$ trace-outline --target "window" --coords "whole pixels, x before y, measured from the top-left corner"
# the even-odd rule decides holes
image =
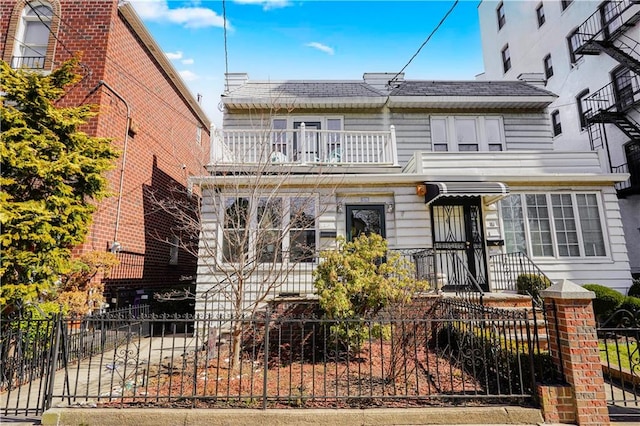
[[[13,53],[12,66],[14,68],[43,69],[45,65],[51,25],[53,15],[53,11],[51,6],[45,3],[35,2],[31,2],[26,4],[23,10],[18,30],[16,36],[16,42]]]
[[[431,116],[431,139],[433,151],[500,151],[504,150],[504,132],[502,118],[498,116]]]
[[[503,69],[505,73],[511,69],[511,61],[508,43],[502,50],[501,52],[503,65]]]
[[[498,29],[500,29],[505,25],[506,21],[504,9],[504,3],[501,2],[497,8],[496,11],[497,15]]]
[[[561,5],[562,11],[566,10],[573,1],[574,0],[561,0]]]
[[[224,225],[222,229],[222,262],[258,261],[263,263],[298,262],[314,262],[316,250],[316,201],[314,197],[287,196],[279,197],[229,197],[224,199]]]
[[[602,25],[604,32],[605,40],[612,36],[623,24],[623,19],[621,14],[625,7],[625,4],[618,1],[605,1],[600,7],[600,12]]]
[[[581,130],[585,130],[588,124],[587,120],[587,116],[589,113],[590,109],[586,106],[585,101],[586,96],[589,94],[589,90],[585,89],[576,96],[576,101],[577,109],[580,125]]]
[[[541,3],[537,6],[536,11],[536,13],[538,25],[538,27],[540,27],[544,24],[546,20],[544,12],[543,4]]]
[[[554,137],[559,135],[562,134],[562,128],[560,119],[560,115],[558,110],[556,110],[551,113],[551,117],[553,130],[553,135]]]
[[[636,101],[640,101],[640,81],[636,75],[628,68],[623,66],[615,69],[611,74],[614,90],[616,106],[617,111],[621,112],[625,111],[628,107],[632,106]]]
[[[520,251],[530,254],[535,257],[583,258],[606,256],[606,251],[600,207],[596,193],[563,193],[539,194],[513,194],[499,202],[507,252]]]
[[[199,124],[196,128],[196,143],[200,145],[202,140],[202,128]]]
[[[579,33],[578,34],[578,29],[575,29],[567,38],[568,47],[569,51],[569,55],[571,64],[575,64],[582,56],[576,54],[576,50],[582,45],[581,37]]]
[[[549,54],[544,57],[543,61],[544,65],[544,70],[546,79],[549,79],[554,74],[551,56],[550,54]]]

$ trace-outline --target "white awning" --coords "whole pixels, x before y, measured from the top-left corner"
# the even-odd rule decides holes
[[[425,182],[427,189],[425,197],[425,203],[429,204],[442,197],[466,197],[481,196],[485,205],[490,205],[509,195],[509,188],[505,183],[499,182],[491,182],[477,181],[473,182],[453,181],[445,182]]]

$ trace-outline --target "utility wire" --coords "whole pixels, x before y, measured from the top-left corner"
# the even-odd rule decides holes
[[[424,46],[425,46],[440,27],[458,4],[459,0],[455,0],[455,1],[451,7],[433,30],[418,49],[414,55],[410,59],[404,67],[390,80],[389,79],[389,84],[391,84],[410,64],[420,52]]]

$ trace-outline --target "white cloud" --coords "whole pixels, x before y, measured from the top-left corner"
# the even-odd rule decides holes
[[[180,62],[185,65],[192,65],[194,63],[194,59],[190,58],[189,58],[181,60],[183,61]]]
[[[291,2],[288,0],[234,0],[235,3],[241,4],[245,4],[262,5],[264,11],[268,10],[286,7],[291,5]]]
[[[184,81],[194,81],[199,79],[199,76],[193,72],[189,70],[178,71],[180,75]]]
[[[173,60],[181,59],[183,56],[183,52],[181,51],[178,51],[174,52],[165,52],[165,56],[166,55],[168,59]]]
[[[168,0],[133,0],[131,2],[142,19],[146,20],[162,22],[168,22],[181,25],[187,28],[224,27],[224,18],[212,10],[208,8],[196,6],[185,7],[181,7],[174,9],[170,9],[168,5]],[[227,29],[232,30],[229,23],[227,20]]]
[[[305,46],[314,48],[324,52],[330,55],[334,55],[334,49],[328,46],[318,42],[310,42],[305,45]]]

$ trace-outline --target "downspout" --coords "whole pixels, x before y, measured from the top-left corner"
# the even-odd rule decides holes
[[[106,87],[109,91],[123,102],[127,109],[127,116],[126,127],[123,146],[122,160],[119,180],[119,184],[114,233],[111,249],[112,252],[117,252],[122,248],[118,240],[118,236],[120,221],[123,194],[124,176],[126,166],[128,142],[131,123],[131,110],[128,103],[119,93],[103,80],[100,80],[94,91],[98,89],[101,86]]]

